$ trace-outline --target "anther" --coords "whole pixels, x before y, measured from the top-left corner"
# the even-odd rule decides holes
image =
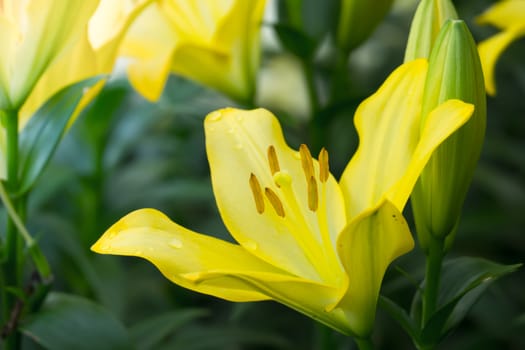
[[[301,158],[301,164],[304,172],[306,176],[307,182],[310,177],[314,176],[313,166],[313,162],[311,154],[308,148],[305,144],[301,144],[299,149]]]
[[[319,178],[322,183],[324,183],[328,180],[329,174],[329,156],[327,150],[323,147],[320,152],[318,157],[319,163]]]
[[[262,214],[264,211],[264,199],[262,194],[262,190],[259,182],[256,176],[252,173],[250,175],[249,184],[254,198],[256,209],[259,214]]]
[[[315,212],[318,208],[318,192],[317,183],[314,177],[312,176],[311,176],[308,181],[307,187],[308,193],[308,206],[310,210]]]
[[[284,208],[282,203],[276,193],[269,188],[265,188],[265,192],[266,196],[274,209],[277,215],[284,218],[285,216]]]
[[[273,145],[272,145],[270,146],[269,146],[267,154],[271,173],[273,176],[276,172],[280,171],[280,168],[277,156],[275,149]]]

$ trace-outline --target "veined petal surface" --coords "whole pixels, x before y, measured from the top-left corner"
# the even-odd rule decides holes
[[[171,221],[162,213],[153,209],[142,209],[131,213],[124,217],[107,230],[101,238],[92,246],[92,250],[99,253],[142,257],[151,262],[171,281],[188,289],[222,298],[227,300],[241,302],[273,299],[345,333],[350,333],[344,314],[339,310],[327,312],[325,306],[335,304],[340,294],[335,288],[294,276],[259,259],[240,246],[188,230]]]
[[[360,141],[358,150],[344,171],[340,181],[347,205],[346,209],[348,218],[352,218],[369,208],[376,207],[380,201],[395,183],[403,176],[419,137],[419,116],[421,108],[422,97],[428,64],[425,60],[420,59],[402,65],[391,74],[377,92],[360,104],[356,112],[354,121]]]
[[[415,60],[401,66],[395,70],[376,93],[362,103],[356,112],[355,120],[356,128],[360,138],[359,148],[342,175],[341,186],[347,202],[347,213],[349,220],[367,209],[375,207],[385,197],[401,211],[402,211],[417,179],[435,149],[451,134],[466,122],[473,112],[473,106],[457,100],[447,101],[431,112],[424,125],[420,125],[420,119],[422,96],[428,63],[424,60]]]
[[[406,222],[399,210],[387,200],[383,200],[377,207],[366,211],[355,218],[343,231],[338,240],[338,252],[349,277],[349,287],[344,297],[337,306],[345,311],[346,316],[353,332],[359,336],[368,337],[372,329],[375,317],[376,304],[384,274],[389,264],[395,259],[413,248],[414,242]]]
[[[330,174],[325,183],[319,180],[319,162],[310,158],[313,180],[302,167],[302,154],[289,148],[284,140],[278,120],[268,111],[261,109],[246,111],[229,108],[210,113],[205,120],[206,148],[209,162],[214,193],[221,216],[227,228],[236,240],[255,255],[271,264],[304,278],[333,285],[341,285],[345,283],[344,273],[335,254],[335,239],[346,223],[343,198],[337,183]],[[317,187],[317,210],[309,209],[309,190]],[[280,170],[271,170],[269,148],[274,149]],[[260,194],[254,193],[251,182],[256,182],[260,188]],[[260,199],[262,209],[257,207],[256,199]],[[315,182],[308,186],[307,180]],[[256,180],[251,181],[252,173]]]

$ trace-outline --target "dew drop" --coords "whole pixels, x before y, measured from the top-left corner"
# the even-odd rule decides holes
[[[137,249],[134,253],[134,255],[139,256],[141,256],[143,253],[143,251],[139,249],[138,251]]]
[[[211,113],[208,118],[209,118],[210,121],[217,121],[221,119],[222,117],[222,112],[220,111],[215,111]]]
[[[298,152],[293,152],[293,156],[295,159],[300,160],[301,158],[300,153]]]
[[[249,250],[254,251],[258,249],[258,244],[252,241],[248,241],[244,243],[244,247]]]
[[[239,150],[243,149],[243,145],[241,143],[237,143],[235,146],[235,148]]]
[[[180,249],[178,248],[182,248],[183,244],[179,239],[175,238],[171,239],[168,244],[173,248]]]
[[[243,118],[241,115],[237,115],[236,118],[236,120],[240,122],[241,120],[242,122]]]
[[[233,134],[235,131],[235,129],[233,128],[229,128],[227,132],[230,134]]]

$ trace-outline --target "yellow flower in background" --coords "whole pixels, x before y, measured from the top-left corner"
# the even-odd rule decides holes
[[[0,64],[0,110],[19,110],[21,128],[29,118],[46,100],[63,87],[98,74],[111,72],[116,56],[118,44],[130,23],[134,18],[149,1],[116,0],[87,0],[81,1],[59,0],[0,0],[0,43],[1,47]]]
[[[479,44],[478,48],[482,64],[485,77],[485,84],[487,92],[491,95],[496,95],[496,90],[494,74],[496,64],[498,59],[502,53],[513,41],[522,36],[525,36],[525,0],[506,0],[498,3],[490,8],[476,19],[479,24],[490,24],[502,30],[502,32],[495,35]]]
[[[361,142],[357,152],[347,167],[339,184],[329,172],[328,152],[323,149],[315,161],[304,144],[296,152],[286,144],[278,120],[267,110],[260,109],[249,111],[228,108],[210,113],[205,120],[206,146],[215,198],[224,223],[238,244],[234,244],[191,231],[178,225],[155,209],[143,209],[130,213],[108,229],[91,248],[97,253],[137,256],[151,261],[168,279],[185,288],[236,302],[267,300],[273,299],[309,316],[343,333],[363,337],[369,336],[374,322],[376,304],[383,275],[391,261],[410,250],[414,242],[401,212],[419,175],[435,148],[470,117],[473,107],[458,100],[447,101],[429,114],[421,131],[419,117],[427,68],[426,60],[417,60],[406,64],[394,71],[377,93],[362,103],[356,112],[355,121]]]
[[[242,0],[199,0],[193,1],[171,0],[161,0],[148,7],[132,26],[123,44],[122,55],[133,58],[127,70],[131,84],[145,97],[153,101],[159,98],[170,72],[174,72],[217,90],[241,102],[252,103],[255,87],[255,79],[259,63],[260,50],[259,35],[264,10],[265,0],[246,1]]]

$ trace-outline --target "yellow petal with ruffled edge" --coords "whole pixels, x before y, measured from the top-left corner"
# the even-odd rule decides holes
[[[344,311],[351,328],[356,335],[363,337],[368,337],[372,330],[375,317],[377,299],[384,274],[389,264],[395,259],[413,248],[414,243],[406,221],[395,205],[385,200],[380,203],[378,207],[369,209],[358,216],[344,229],[338,240],[338,252],[349,277],[349,285],[347,293],[337,306]]]
[[[171,281],[185,288],[232,301],[242,302],[273,299],[310,316],[344,333],[350,333],[343,313],[339,309],[328,313],[324,306],[336,303],[339,293],[334,288],[292,275],[260,260],[238,245],[230,243],[185,229],[170,220],[162,213],[153,209],[142,209],[129,214],[116,223],[90,248],[98,253],[141,257],[150,261]]]
[[[335,253],[335,239],[346,223],[343,199],[337,181],[329,174],[325,182],[319,180],[319,163],[311,157],[312,174],[307,176],[303,167],[300,153],[288,147],[284,139],[278,120],[267,110],[261,109],[246,111],[230,108],[209,113],[205,121],[206,147],[209,162],[214,193],[221,216],[226,226],[234,238],[253,254],[273,265],[301,277],[340,288],[346,284],[346,277]],[[309,209],[309,190],[316,186],[317,210]],[[270,148],[274,148],[279,170],[272,170],[268,153]],[[258,196],[252,188],[254,180],[260,189]],[[308,185],[307,180],[316,182]],[[261,202],[258,208],[257,199]]]
[[[423,91],[428,65],[426,60],[420,59],[402,65],[391,74],[375,94],[363,101],[356,111],[354,121],[360,140],[358,150],[344,171],[340,181],[347,205],[347,214],[350,219],[370,208],[376,207],[387,191],[403,176],[404,172],[410,161],[411,155],[418,142],[420,125],[419,118]]]
[[[341,186],[347,202],[347,216],[351,218],[370,208],[375,207],[385,197],[402,211],[419,175],[435,148],[451,134],[467,121],[473,111],[473,106],[457,100],[447,101],[431,112],[420,134],[420,115],[423,87],[426,78],[427,64],[426,60],[417,60],[401,66],[393,72],[376,93],[362,103],[356,112],[355,123],[360,139],[359,148],[342,175]]]

